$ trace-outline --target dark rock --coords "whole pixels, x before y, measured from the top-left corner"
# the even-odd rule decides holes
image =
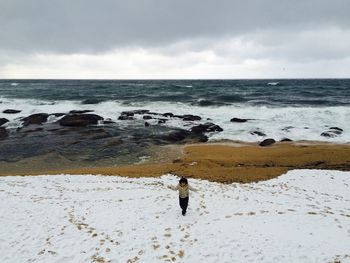
[[[174,143],[179,142],[186,140],[191,140],[201,142],[206,142],[208,139],[208,137],[202,134],[196,134],[186,130],[175,130],[177,131],[173,131],[167,134],[162,135],[161,138],[162,139],[168,142]]]
[[[234,119],[233,117],[230,121],[232,122],[243,123],[249,121],[247,120],[251,120],[249,119],[235,118]]]
[[[268,146],[273,144],[277,141],[273,140],[275,139],[269,138],[267,139],[266,139],[259,143],[259,145],[265,147],[263,146]]]
[[[338,127],[331,127],[330,130],[336,130],[342,132],[343,132],[343,129],[342,129]]]
[[[145,120],[153,119],[153,117],[148,115],[144,115],[143,118]]]
[[[57,122],[62,126],[81,127],[83,126],[94,125],[96,125],[97,124],[99,120],[103,120],[104,119],[100,116],[95,114],[73,114],[71,115],[67,115],[65,116]]]
[[[294,141],[288,138],[284,138],[279,141],[284,142],[289,142]]]
[[[145,125],[144,123],[145,127],[149,127],[150,125],[150,123],[146,122],[145,121]]]
[[[134,112],[128,111],[123,111],[125,112],[121,112],[121,116],[125,116],[130,117],[134,116]]]
[[[49,114],[55,116],[56,117],[60,117],[66,115],[65,113],[51,113],[53,114]]]
[[[254,135],[263,136],[261,137],[266,136],[266,134],[260,131],[253,131],[249,133],[252,135]]]
[[[163,124],[167,122],[169,120],[165,119],[158,119],[158,124]]]
[[[122,115],[118,117],[118,120],[135,120],[135,118],[131,116],[133,116],[134,115],[128,116],[130,115]]]
[[[164,113],[163,116],[166,117],[174,117],[174,114],[172,113]]]
[[[187,115],[183,115],[182,117],[183,121],[198,121],[202,119],[200,116],[193,115],[189,115],[189,114]]]
[[[111,124],[116,123],[110,119],[107,119],[103,121],[103,124]]]
[[[329,130],[322,133],[321,132],[321,136],[331,138],[333,138],[337,136],[342,134],[343,133],[343,129],[336,127],[331,127]]]
[[[0,140],[5,139],[8,135],[8,133],[6,129],[2,127],[0,127]]]
[[[149,112],[146,114],[153,115],[162,115],[162,114],[154,112]]]
[[[3,113],[8,114],[14,114],[22,112],[21,111],[21,110],[7,109],[3,111]]]
[[[41,125],[45,122],[47,121],[49,115],[46,113],[40,113],[36,114],[33,114],[27,117],[21,119],[23,122],[23,126],[33,125]]]
[[[5,118],[0,118],[0,126],[1,126],[6,123],[10,121],[9,120]]]
[[[149,110],[134,110],[130,111],[125,111],[121,112],[121,115],[124,116],[134,116],[136,114],[141,115],[149,113]]]
[[[93,112],[93,110],[72,110],[68,113],[71,114],[82,114],[86,113]]]
[[[213,123],[204,123],[206,124],[201,124],[193,127],[192,126],[191,131],[198,134],[198,133],[215,132],[221,132],[224,130],[221,127]]]

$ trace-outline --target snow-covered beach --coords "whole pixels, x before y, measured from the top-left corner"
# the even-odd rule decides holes
[[[184,218],[179,211],[177,193],[165,187],[177,183],[178,178],[168,175],[158,178],[141,178],[135,179],[113,176],[62,175],[21,177],[17,176],[0,177],[0,262],[162,262],[166,261],[189,262],[350,262],[350,173],[337,171],[305,170],[294,170],[272,180],[246,184],[222,184],[200,180],[190,179],[190,184],[200,191],[191,194],[188,213]]]

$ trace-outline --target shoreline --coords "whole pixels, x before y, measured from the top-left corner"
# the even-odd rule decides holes
[[[73,163],[65,168],[45,169],[45,164],[42,169],[11,172],[1,169],[0,176],[19,175],[85,174],[100,175],[114,175],[138,178],[143,177],[156,177],[170,173],[191,178],[203,179],[223,183],[239,182],[243,183],[256,182],[274,178],[294,169],[324,169],[350,171],[350,144],[343,144],[308,141],[280,142],[267,147],[262,147],[254,143],[250,143],[226,140],[214,142],[179,145],[171,145],[158,147],[153,150],[151,159],[137,164],[117,166],[103,165],[95,165],[91,167],[79,167]],[[15,167],[16,163],[10,164]]]

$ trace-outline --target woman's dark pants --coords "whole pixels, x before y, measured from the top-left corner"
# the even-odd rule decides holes
[[[188,205],[189,197],[183,198],[179,197],[179,203],[182,210],[182,215],[185,215],[186,213],[186,212]]]

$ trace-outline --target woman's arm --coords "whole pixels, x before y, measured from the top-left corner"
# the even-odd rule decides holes
[[[178,185],[176,186],[167,186],[169,189],[174,190],[176,190],[174,191],[178,190]]]
[[[198,190],[197,189],[192,187],[190,185],[188,186],[189,190],[196,192],[198,192]]]

